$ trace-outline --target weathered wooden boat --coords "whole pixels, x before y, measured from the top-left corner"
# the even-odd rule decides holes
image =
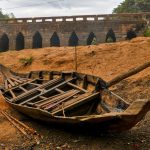
[[[120,131],[127,130],[131,128],[139,122],[146,114],[150,107],[150,102],[147,100],[138,100],[130,104],[128,103],[119,96],[109,90],[106,82],[102,79],[98,77],[75,72],[41,71],[32,71],[28,73],[24,74],[14,72],[2,65],[0,65],[0,71],[2,75],[3,83],[1,87],[1,93],[5,99],[12,107],[21,112],[33,118],[53,124],[59,124],[62,126],[75,129],[77,128],[93,130],[100,131]]]

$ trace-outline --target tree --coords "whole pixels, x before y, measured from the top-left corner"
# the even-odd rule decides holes
[[[15,18],[15,17],[13,13],[7,14],[3,14],[2,9],[0,9],[0,19],[6,19],[11,18]]]
[[[150,12],[150,0],[125,0],[118,6],[113,11],[113,13],[135,13],[146,12]]]

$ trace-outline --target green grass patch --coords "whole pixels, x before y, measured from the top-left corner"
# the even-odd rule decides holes
[[[23,66],[28,66],[32,64],[33,60],[34,60],[32,56],[28,57],[30,58],[20,58],[19,61]]]

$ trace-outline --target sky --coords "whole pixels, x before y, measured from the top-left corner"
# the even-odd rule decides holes
[[[44,17],[59,16],[63,16],[82,15],[89,15],[104,14],[108,14],[112,13],[113,8],[117,7],[120,3],[124,1],[125,0],[0,0],[0,8],[2,9],[3,13],[13,13],[17,18],[26,17]]]

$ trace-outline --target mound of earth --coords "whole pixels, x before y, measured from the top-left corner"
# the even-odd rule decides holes
[[[86,135],[81,135],[77,133],[71,133],[43,125],[26,117],[17,112],[11,108],[4,102],[3,98],[0,98],[0,109],[5,110],[12,114],[21,120],[25,123],[37,130],[39,133],[43,135],[43,138],[40,145],[34,145],[33,141],[28,140],[21,134],[0,114],[0,149],[8,148],[9,149],[69,149],[90,149],[95,150],[99,149],[104,150],[124,150],[128,149],[129,150],[136,149],[145,150],[150,148],[150,113],[147,114],[145,118],[136,126],[131,130],[124,133],[110,134],[96,136]],[[108,81],[118,75],[142,64],[150,60],[150,38],[139,37],[129,41],[105,44],[101,44],[92,46],[77,46],[77,60],[78,72],[90,74],[94,74]],[[46,47],[48,48],[36,49],[27,49],[19,51],[11,51],[0,53],[0,63],[8,67],[17,72],[27,72],[33,70],[74,70],[75,66],[74,57],[74,47],[62,47],[58,48],[52,47]],[[150,99],[150,66],[149,68],[127,79],[122,81],[111,88],[113,91],[129,102],[133,102],[134,100],[143,98]],[[23,58],[27,64],[24,63]]]

